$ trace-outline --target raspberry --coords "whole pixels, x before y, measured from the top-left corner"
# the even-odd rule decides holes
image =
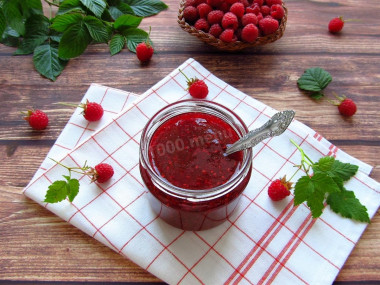
[[[253,24],[248,24],[242,29],[241,36],[242,40],[246,42],[250,43],[254,42],[257,38],[259,33],[258,28]]]
[[[334,18],[329,22],[328,27],[328,29],[330,33],[336,33],[340,32],[343,28],[344,24],[343,18],[341,17],[336,17],[338,18]]]
[[[271,6],[271,11],[270,15],[274,18],[279,20],[283,18],[285,14],[285,12],[282,6],[278,4],[276,4]]]
[[[235,42],[237,39],[234,33],[234,30],[232,29],[225,29],[221,34],[219,37],[219,39],[223,41],[228,43],[229,42]]]
[[[259,21],[259,26],[264,35],[268,35],[273,33],[278,29],[279,25],[278,21],[276,19],[270,18],[263,18],[263,19]]]
[[[231,29],[236,30],[238,27],[238,20],[236,16],[236,15],[231,12],[226,12],[228,13],[225,13],[222,19],[222,27],[225,29]]]
[[[268,6],[266,5],[262,5],[264,6],[261,6],[260,11],[264,17],[270,14],[271,10],[272,9]]]
[[[240,0],[226,0],[226,4],[227,2],[230,6],[231,5],[239,1]]]
[[[212,11],[212,7],[209,5],[205,3],[201,3],[203,4],[199,4],[197,7],[198,14],[200,18],[206,18],[208,14]]]
[[[261,6],[264,4],[264,0],[254,0],[253,3],[258,5]]]
[[[282,5],[282,0],[266,0],[266,4],[269,6],[271,6],[277,4]]]
[[[223,2],[222,4],[218,6],[218,9],[224,12],[225,13],[229,12],[230,6],[227,2]]]
[[[242,3],[238,2],[236,3],[234,3],[230,8],[230,12],[231,12],[237,16],[239,18],[243,17],[243,16],[245,12],[245,7]]]
[[[215,7],[219,7],[224,1],[225,0],[207,0],[207,2],[210,6]]]
[[[206,83],[202,80],[200,80],[197,78],[190,78],[190,79],[180,70],[179,70],[185,77],[187,81],[188,89],[189,93],[192,97],[200,99],[204,99],[208,94],[208,87]]]
[[[207,33],[209,30],[210,26],[206,19],[202,18],[201,18],[199,19],[198,19],[194,25],[194,26],[197,30],[201,30]]]
[[[246,8],[246,13],[255,13],[253,14],[258,15],[260,12],[260,6],[257,4],[255,4],[251,6]]]
[[[356,113],[357,109],[357,107],[355,103],[352,99],[345,98],[338,106],[338,109],[341,115],[349,117],[354,115]]]
[[[140,42],[136,47],[136,55],[140,62],[145,63],[149,61],[153,55],[154,51],[153,47],[148,43],[146,42]]]
[[[203,3],[207,3],[207,0],[195,0],[194,3],[194,5],[192,6],[196,7],[201,4]]]
[[[220,10],[213,10],[208,14],[207,19],[210,25],[216,24],[220,24],[224,15],[224,13]]]
[[[191,6],[195,6],[194,3],[195,5],[195,0],[186,0],[185,3],[185,7]]]
[[[101,119],[103,115],[104,111],[101,105],[95,102],[90,102],[87,100],[88,101],[84,104],[82,104],[79,106],[83,108],[83,115],[85,119],[92,122],[93,121],[97,121]]]
[[[38,130],[42,130],[46,128],[48,124],[49,120],[47,114],[40,110],[28,110],[25,117],[24,118],[29,124],[33,129]]]
[[[218,24],[214,24],[210,27],[209,31],[209,35],[210,34],[215,37],[218,38],[219,38],[219,37],[223,30],[222,29],[220,25]]]
[[[193,6],[188,6],[183,10],[183,14],[185,21],[191,24],[191,23],[195,22],[198,18],[198,9]]]
[[[113,167],[110,165],[106,163],[101,163],[95,166],[95,173],[93,177],[93,181],[96,181],[100,183],[103,183],[107,181],[113,176],[114,172]]]
[[[281,200],[290,195],[290,190],[292,186],[292,183],[286,181],[286,177],[285,176],[281,179],[277,179],[273,181],[272,182],[268,188],[268,194],[270,198],[274,201],[278,201]]]
[[[242,18],[242,26],[247,26],[245,25],[252,24],[257,25],[258,22],[257,17],[255,14],[251,13],[249,13],[245,14]]]
[[[240,0],[239,2],[243,4],[245,8],[246,7],[250,6],[250,4],[248,0]]]

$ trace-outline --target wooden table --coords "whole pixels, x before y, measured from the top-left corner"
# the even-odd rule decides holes
[[[1,98],[0,139],[0,281],[13,280],[24,282],[29,281],[158,282],[161,281],[24,196],[22,190],[30,180],[72,114],[72,108],[52,104],[59,101],[79,102],[92,82],[141,94],[191,56],[220,78],[249,95],[277,109],[294,109],[298,120],[308,125],[343,150],[374,167],[371,177],[380,182],[380,114],[379,110],[380,100],[380,2],[376,0],[339,0],[332,2],[325,0],[306,1],[296,0],[286,2],[289,12],[287,27],[283,38],[266,46],[237,53],[221,52],[204,44],[197,39],[182,31],[177,23],[178,1],[168,0],[169,9],[156,16],[142,20],[141,28],[152,27],[151,37],[155,43],[156,53],[149,65],[141,66],[134,54],[126,51],[111,57],[106,45],[91,46],[82,56],[71,61],[55,83],[43,78],[33,68],[31,56],[11,56],[15,49],[0,45],[0,94]],[[380,283],[380,216],[378,211],[336,279],[336,284],[357,284]],[[325,94],[332,97],[332,91],[349,96],[357,102],[359,112],[352,118],[343,118],[334,107],[325,100],[315,102],[298,90],[296,82],[305,69],[314,66],[320,66],[332,73],[333,79]],[[46,111],[50,118],[49,128],[42,132],[32,131],[19,113],[31,107],[39,108]],[[333,35],[326,32],[329,19],[339,15],[360,21],[347,22],[341,35]]]

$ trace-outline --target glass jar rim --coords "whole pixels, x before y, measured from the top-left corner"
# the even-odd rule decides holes
[[[169,104],[156,112],[146,124],[142,132],[140,143],[140,162],[152,178],[152,182],[161,186],[160,189],[168,194],[181,198],[190,199],[208,199],[217,197],[225,194],[230,191],[244,178],[250,167],[252,162],[252,149],[243,150],[243,160],[239,169],[228,181],[221,185],[207,189],[187,189],[176,186],[165,180],[154,170],[149,160],[148,153],[151,137],[143,141],[147,134],[152,134],[167,120],[178,115],[191,112],[211,113],[219,117],[223,115],[222,117],[235,131],[241,138],[248,132],[248,128],[240,117],[234,112],[228,108],[218,103],[207,100],[191,99],[185,99]],[[159,120],[165,117],[164,122]],[[208,109],[209,112],[204,111]]]

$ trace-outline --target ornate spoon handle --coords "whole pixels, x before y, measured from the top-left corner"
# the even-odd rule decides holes
[[[259,128],[251,131],[237,141],[226,149],[226,155],[249,148],[253,147],[263,140],[273,136],[277,136],[283,133],[288,127],[295,116],[295,112],[292,110],[286,110],[277,113],[262,126]]]

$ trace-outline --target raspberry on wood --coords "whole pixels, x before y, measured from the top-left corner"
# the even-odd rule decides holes
[[[28,110],[25,117],[23,118],[29,123],[30,127],[31,127],[36,130],[42,130],[46,128],[49,122],[48,115],[47,117],[46,113],[40,110]]]
[[[342,17],[336,17],[338,18],[333,18],[329,23],[328,28],[330,33],[337,33],[341,31],[342,30],[344,25],[344,21]]]
[[[143,43],[139,43],[136,47],[136,55],[140,62],[145,63],[149,61],[152,58],[154,51],[153,47],[147,42],[141,42]]]

